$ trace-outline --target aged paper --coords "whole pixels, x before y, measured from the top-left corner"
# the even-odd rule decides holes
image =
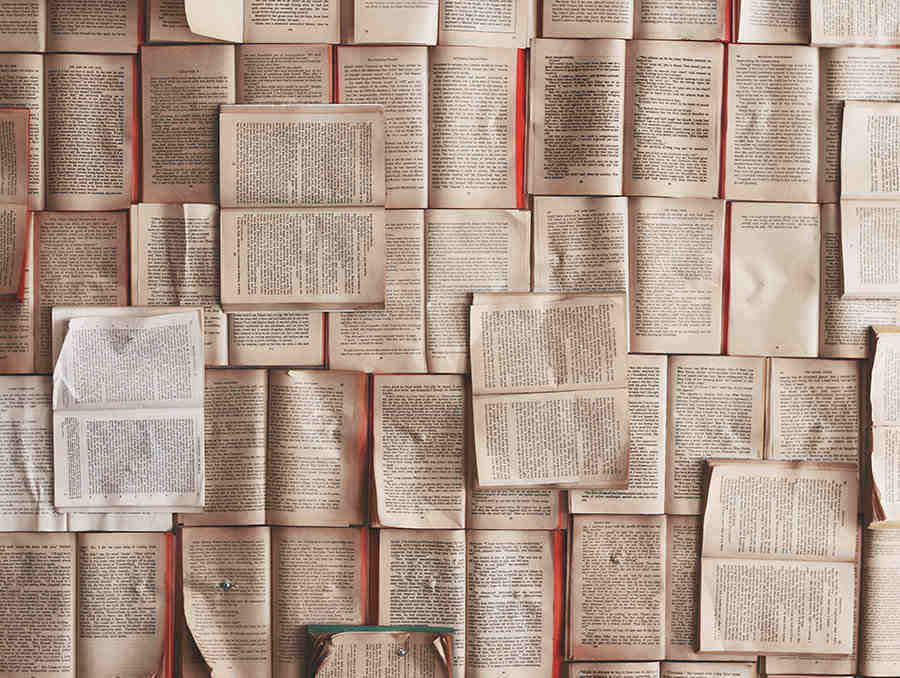
[[[236,99],[238,104],[327,104],[332,102],[332,48],[328,45],[282,44],[271,45],[263,44],[249,44],[236,47]]]

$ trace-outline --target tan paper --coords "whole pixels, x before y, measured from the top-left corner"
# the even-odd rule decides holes
[[[45,173],[44,144],[45,111],[44,98],[45,85],[43,56],[39,54],[0,54],[0,106],[7,107],[25,108],[29,111],[28,130],[28,207],[33,211],[43,210],[45,206]],[[20,0],[0,4],[11,5],[17,12],[22,5]]]
[[[894,46],[900,43],[900,7],[892,3],[885,4],[876,0],[855,0],[848,2],[841,0],[811,0],[810,7],[812,31],[811,43],[815,45],[871,45]]]
[[[632,39],[634,31],[634,0],[604,0],[600,2],[584,3],[577,0],[546,0],[542,6],[543,23],[541,35],[546,38],[611,38]]]
[[[703,0],[699,3],[692,0],[635,0],[634,18],[636,39],[656,39],[725,41],[728,36],[727,16],[730,12],[729,0]]]
[[[45,0],[46,8],[46,52],[88,52],[137,53],[139,43],[142,39],[140,21],[142,0]]]
[[[897,595],[897,583],[900,576],[900,532],[895,529],[867,529],[865,533],[863,552],[862,589],[862,602],[859,657],[860,661],[859,672],[866,676],[889,676],[894,674],[900,658],[900,647],[897,642],[900,637],[900,600]]]
[[[811,36],[809,2],[805,0],[736,0],[734,7],[735,42],[746,43],[809,44]]]
[[[27,242],[24,273],[23,300],[13,297],[9,299],[0,299],[0,374],[25,374],[35,372],[36,337],[35,328],[34,262],[33,232],[32,228]]]
[[[531,41],[536,35],[537,0],[439,0],[439,23],[438,42],[442,45],[462,45],[492,47],[514,47],[522,49],[529,47]]]
[[[345,0],[342,4],[342,42],[356,44],[398,43],[404,44],[436,45],[438,36],[438,0]]]
[[[245,312],[228,314],[229,348],[229,366],[277,365],[308,366],[324,365],[325,360],[325,314],[320,312],[287,311],[272,312]]]
[[[275,45],[249,44],[236,47],[236,98],[238,104],[327,104],[332,102],[332,47],[325,45],[279,44]]]

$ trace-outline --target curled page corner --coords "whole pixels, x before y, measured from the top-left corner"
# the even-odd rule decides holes
[[[189,29],[193,34],[229,42],[242,43],[244,30],[243,21],[244,8],[242,0],[184,0],[185,14]]]

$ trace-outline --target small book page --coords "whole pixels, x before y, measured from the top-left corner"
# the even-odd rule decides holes
[[[896,155],[897,136],[900,132],[900,102],[873,102],[847,101],[844,107],[841,147],[841,200],[854,199],[900,199],[900,160]]]
[[[660,678],[660,662],[568,662],[569,678]]]
[[[438,42],[442,45],[450,45],[515,48],[523,49],[530,46],[530,40],[535,37],[537,6],[536,0],[438,0],[439,8]]]
[[[792,44],[808,45],[811,37],[809,0],[736,0],[734,6],[736,14],[735,21],[735,42],[747,43]]]
[[[236,46],[236,99],[239,104],[327,104],[332,103],[332,46],[326,45],[279,44],[275,45],[249,44]]]
[[[24,108],[28,110],[28,156],[27,167],[28,187],[28,206],[31,211],[39,211],[45,209],[45,175],[44,144],[45,109],[44,100],[45,83],[44,72],[44,56],[40,54],[28,54],[18,53],[8,54],[0,53],[0,84],[0,108]],[[22,2],[14,2],[14,7],[22,7]]]
[[[28,240],[23,281],[23,296],[21,300],[14,296],[0,299],[0,374],[30,374],[36,371],[35,363],[36,347],[35,317],[33,228]]]
[[[312,2],[291,2],[285,3],[281,0],[243,0],[243,42],[251,43],[340,43],[340,0],[316,0]]]
[[[186,21],[191,32],[195,34],[218,40],[238,43],[244,41],[244,8],[246,0],[184,0],[184,5]]]
[[[636,39],[657,39],[711,41],[722,41],[728,38],[727,16],[730,14],[729,7],[730,0],[673,0],[635,0],[634,18]]]
[[[311,651],[309,677],[314,678],[354,678],[367,675],[372,676],[402,675],[406,678],[450,678],[450,666],[453,660],[452,649],[452,629],[440,627],[406,626],[384,627],[320,626],[316,625],[309,628]]]
[[[665,661],[660,664],[660,678],[757,678],[757,661],[735,661],[739,656],[732,656],[730,661],[712,662],[706,661],[684,662],[677,662]],[[698,659],[706,659],[706,657],[698,657]]]
[[[474,462],[470,462],[469,483],[466,503],[467,507],[466,526],[470,529],[480,530],[507,529],[513,524],[519,529],[550,530],[562,528],[567,518],[561,490],[535,487],[501,488],[493,488],[479,487],[474,467]]]
[[[46,51],[47,0],[0,0],[0,48],[1,52],[42,52]]]
[[[342,5],[343,14],[341,18],[342,42],[353,44],[367,44],[390,43],[425,45],[437,45],[438,28],[439,0],[346,0]]]
[[[218,42],[216,39],[196,34],[191,32],[187,22],[185,0],[148,0],[144,20],[146,22],[147,42],[152,43],[160,42],[165,43],[205,43]]]
[[[87,52],[136,53],[143,34],[140,22],[143,0],[46,0],[46,39],[48,52]]]
[[[228,313],[229,351],[229,366],[258,366],[275,365],[314,366],[325,365],[325,341],[324,336],[325,314],[320,312],[286,311],[272,312],[252,312]]]
[[[577,0],[544,0],[542,8],[543,22],[541,35],[545,38],[607,38],[632,39],[634,31],[634,0],[603,0],[587,3]]]
[[[897,565],[900,560],[900,530],[892,529],[865,529],[863,554],[861,620],[859,662],[859,671],[862,675],[887,677],[896,672],[897,663],[900,659],[900,601],[896,594],[899,571]]]
[[[848,2],[841,0],[811,0],[810,4],[812,33],[811,41],[813,45],[893,46],[900,44],[900,6],[878,0],[855,0]]]
[[[900,223],[900,199],[881,199],[851,200],[841,200],[840,209],[840,219],[844,297],[895,300],[900,299],[900,242],[894,233]]]

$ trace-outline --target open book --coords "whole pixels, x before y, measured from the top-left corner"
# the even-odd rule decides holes
[[[0,51],[19,52],[80,52],[137,53],[142,36],[140,19],[143,12],[144,0],[82,0],[78,2],[67,0],[0,0]]]
[[[17,298],[21,301],[24,297],[26,254],[30,216],[28,206],[29,122],[29,110],[24,108],[0,108],[0,242],[2,246],[0,253],[0,299]]]

